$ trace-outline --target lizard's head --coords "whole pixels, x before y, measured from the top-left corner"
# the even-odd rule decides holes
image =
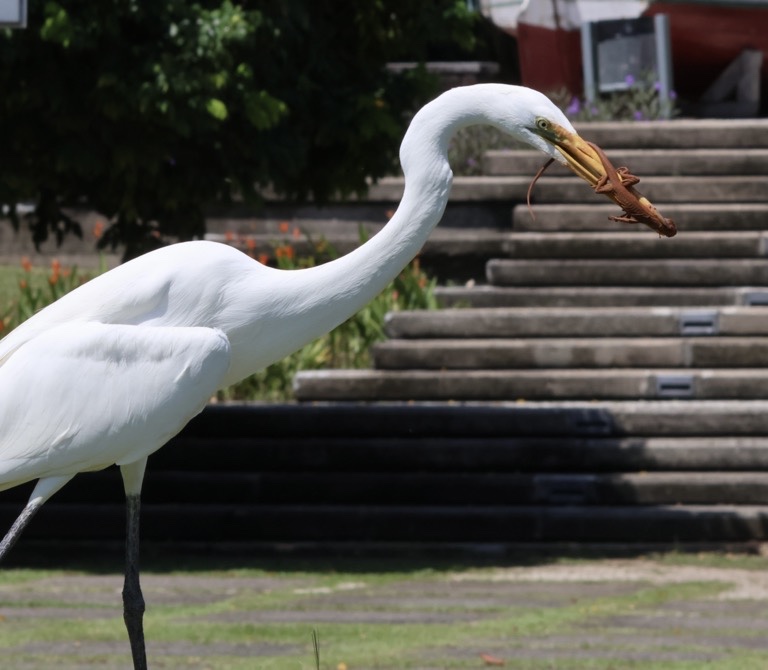
[[[571,127],[567,128],[546,117],[537,117],[533,131],[556,149],[559,153],[558,160],[568,166],[573,172],[586,181],[599,193],[606,195],[624,210],[621,216],[609,218],[618,221],[628,223],[642,223],[663,236],[670,237],[676,235],[676,228],[672,220],[663,217],[647,198],[633,188],[640,180],[626,168],[615,168],[602,150],[596,145],[581,138]]]

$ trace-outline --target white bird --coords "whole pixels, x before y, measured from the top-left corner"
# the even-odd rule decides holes
[[[447,158],[448,141],[459,128],[478,123],[491,124],[571,168],[593,186],[606,174],[595,152],[580,138],[562,112],[542,94],[523,87],[490,84],[452,89],[421,109],[413,119],[403,141],[400,156],[406,184],[401,203],[391,220],[376,236],[346,256],[317,267],[286,272],[265,266],[229,246],[205,241],[182,243],[159,249],[124,264],[88,282],[31,317],[0,341],[0,490],[38,479],[27,505],[0,545],[0,561],[42,504],[77,473],[119,465],[124,483],[128,514],[124,614],[136,670],[146,669],[138,559],[139,498],[147,457],[175,435],[202,408],[213,392],[269,365],[337,326],[369,302],[414,258],[441,217],[448,198],[453,176]]]

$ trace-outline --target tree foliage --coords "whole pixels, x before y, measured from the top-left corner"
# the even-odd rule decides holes
[[[0,199],[18,226],[17,204],[30,201],[36,206],[28,218],[36,243],[79,228],[63,211],[77,203],[97,210],[111,223],[100,243],[123,246],[128,257],[173,239],[190,239],[204,234],[204,206],[235,195],[257,201],[259,190],[268,186],[285,195],[322,198],[365,189],[366,177],[379,177],[393,169],[406,115],[433,93],[432,82],[420,68],[398,77],[384,67],[391,60],[423,60],[437,44],[472,45],[472,19],[463,0],[432,0],[426,4],[409,0],[266,0],[237,3],[229,0],[141,2],[137,0],[29,0],[29,29],[0,31]]]

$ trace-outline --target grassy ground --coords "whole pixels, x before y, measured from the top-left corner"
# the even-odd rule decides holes
[[[13,300],[17,298],[19,293],[18,283],[22,276],[23,272],[20,266],[16,266],[0,265],[0,307],[5,306]],[[40,270],[36,273],[39,274],[40,281],[44,281],[44,271]]]
[[[330,561],[318,566],[293,561],[265,562],[249,559],[210,563],[189,562],[184,557],[160,564],[145,565],[146,630],[151,668],[315,669],[312,635],[316,630],[320,641],[320,666],[323,670],[477,668],[490,667],[594,670],[641,668],[664,670],[709,667],[745,670],[768,668],[768,580],[766,559],[708,555],[672,555],[638,559],[532,560],[524,564],[487,567],[412,565]],[[67,570],[14,568],[0,572],[0,657],[8,668],[131,668],[120,610],[121,576],[109,566],[108,570],[78,567]]]

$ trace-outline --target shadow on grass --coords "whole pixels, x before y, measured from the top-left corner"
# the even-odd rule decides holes
[[[142,571],[157,573],[240,570],[245,569],[285,573],[406,573],[426,571],[450,572],[476,568],[499,567],[529,567],[567,561],[613,559],[651,558],[670,553],[695,555],[704,552],[727,555],[760,556],[760,546],[753,543],[672,545],[668,544],[644,545],[556,543],[531,545],[455,545],[451,544],[407,545],[352,543],[293,545],[285,546],[236,543],[215,545],[145,542],[142,546]],[[100,574],[120,573],[123,569],[123,543],[22,541],[11,552],[2,568],[62,569]]]

